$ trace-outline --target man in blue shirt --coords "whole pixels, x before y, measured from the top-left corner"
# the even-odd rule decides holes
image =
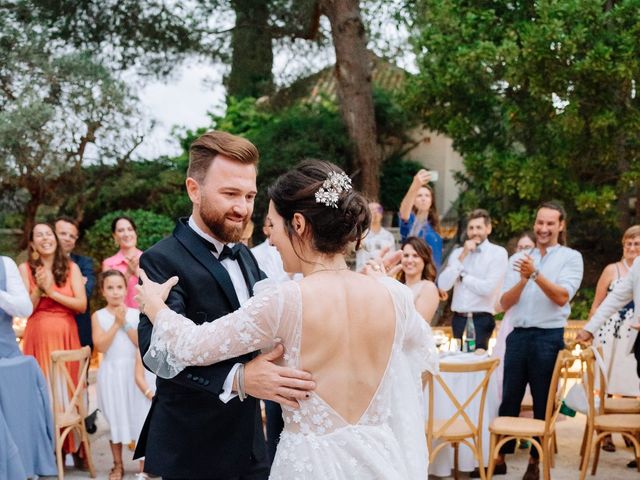
[[[514,330],[507,338],[504,365],[503,395],[499,416],[519,416],[521,404],[528,383],[533,399],[533,411],[535,419],[544,419],[548,392],[558,352],[564,348],[564,327],[570,313],[570,301],[579,288],[583,273],[583,261],[580,253],[564,245],[566,240],[566,215],[562,206],[554,202],[546,202],[538,208],[534,225],[536,246],[529,251],[518,253],[514,263],[514,269],[507,272],[500,304],[506,310],[511,309],[511,319]],[[532,447],[528,468],[522,480],[539,480],[539,453]],[[500,451],[495,474],[506,474],[505,454],[514,452],[514,442],[509,442]]]
[[[79,237],[79,228],[78,224],[75,220],[68,217],[59,217],[55,223],[55,230],[61,247],[65,254],[69,256],[72,261],[77,264],[82,274],[84,282],[87,299],[87,307],[86,311],[80,314],[76,315],[76,319],[81,346],[89,345],[93,349],[89,301],[95,284],[95,277],[93,261],[90,257],[83,256],[73,253],[77,241]]]

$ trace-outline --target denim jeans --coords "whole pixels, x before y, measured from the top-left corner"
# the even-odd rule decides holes
[[[494,316],[489,313],[482,312],[473,314],[473,319],[476,335],[476,348],[488,349],[488,343],[495,327],[495,323]],[[454,316],[452,320],[452,332],[454,338],[462,339],[467,320],[466,315],[460,315],[454,312]]]
[[[533,400],[533,408],[534,418],[544,420],[547,400],[551,380],[558,352],[564,348],[564,342],[563,338],[564,328],[543,329],[539,328],[516,328],[507,336],[504,363],[503,389],[502,400],[499,410],[499,416],[519,416],[522,402],[527,384],[529,384]],[[512,441],[504,445],[500,450],[502,454],[513,453],[516,442]],[[537,450],[532,446],[530,455],[535,458],[539,457]]]

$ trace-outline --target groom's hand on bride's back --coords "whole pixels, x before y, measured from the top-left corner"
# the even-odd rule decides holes
[[[271,352],[259,355],[245,365],[244,381],[245,393],[254,397],[272,401],[295,408],[299,406],[298,401],[309,397],[309,392],[315,388],[315,383],[312,379],[312,375],[308,372],[278,365],[273,363],[284,354],[284,347],[279,343]]]

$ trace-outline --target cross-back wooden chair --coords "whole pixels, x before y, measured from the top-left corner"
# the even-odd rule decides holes
[[[586,383],[585,387],[588,407],[587,420],[585,435],[586,445],[583,440],[580,480],[585,480],[590,458],[591,449],[594,444],[593,436],[595,432],[594,457],[591,474],[596,474],[602,440],[609,434],[618,433],[633,444],[637,465],[640,472],[640,443],[636,437],[640,432],[640,414],[628,413],[607,413],[607,404],[612,399],[607,399],[606,388],[599,388],[598,394],[600,403],[596,409],[594,391],[596,384],[595,379],[598,374],[600,385],[606,385],[605,374],[602,369],[597,367],[596,355],[592,347],[583,351],[581,355],[584,360],[586,375]]]
[[[64,480],[64,461],[62,449],[65,440],[75,429],[79,434],[81,443],[84,447],[91,478],[95,478],[95,471],[92,459],[89,439],[85,426],[84,419],[87,415],[84,403],[84,399],[87,387],[87,374],[92,350],[86,346],[80,349],[64,351],[55,351],[51,353],[51,374],[50,378],[52,391],[53,403],[55,443],[59,479]],[[69,367],[72,362],[79,362],[77,385],[73,379]]]
[[[439,453],[450,443],[454,449],[454,478],[458,480],[458,457],[460,444],[466,445],[472,452],[477,461],[481,478],[485,480],[485,472],[482,451],[482,430],[486,396],[491,375],[498,365],[500,360],[496,357],[485,361],[465,363],[454,363],[440,362],[440,373],[457,373],[464,374],[484,371],[484,376],[470,395],[461,402],[453,393],[441,375],[434,376],[428,372],[423,373],[423,384],[428,386],[429,409],[425,430],[429,455],[429,462],[432,463]],[[441,419],[436,418],[434,394],[436,382],[457,410],[448,418]],[[477,420],[472,420],[465,410],[473,400],[479,397],[480,401],[480,406]],[[442,442],[434,448],[433,444],[437,439]]]
[[[555,425],[566,390],[569,371],[576,358],[567,350],[561,350],[558,354],[553,372],[548,395],[544,420],[519,417],[498,417],[493,420],[489,428],[491,436],[489,465],[487,477],[492,478],[495,465],[495,461],[501,447],[510,440],[529,440],[539,453],[540,460],[543,464],[544,480],[550,480],[550,470],[553,465],[553,453],[555,433]],[[534,438],[539,436],[540,442]]]

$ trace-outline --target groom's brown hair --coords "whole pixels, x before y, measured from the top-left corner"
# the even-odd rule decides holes
[[[245,164],[252,164],[257,165],[259,158],[259,153],[256,147],[249,141],[241,137],[220,131],[209,131],[202,135],[192,143],[189,149],[189,164],[187,172],[187,176],[196,180],[199,184],[203,183],[208,170],[217,155],[223,156],[235,161]]]

